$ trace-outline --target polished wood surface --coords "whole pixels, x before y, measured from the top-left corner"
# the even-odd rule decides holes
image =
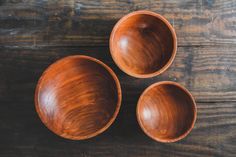
[[[234,87],[236,74],[232,72],[236,70],[235,61],[236,46],[227,46],[203,47],[180,47],[173,64],[166,72],[159,76],[151,79],[138,79],[131,77],[120,71],[112,60],[109,53],[109,47],[54,47],[20,48],[16,47],[12,48],[1,48],[0,59],[0,102],[1,106],[0,123],[0,137],[2,141],[0,144],[0,157],[10,157],[29,156],[36,157],[40,156],[49,157],[62,157],[70,155],[72,157],[85,156],[95,157],[100,156],[104,157],[117,156],[131,157],[135,156],[140,157],[157,157],[155,156],[170,157],[174,156],[183,157],[197,157],[201,156],[208,157],[216,156],[221,157],[233,157],[236,152],[235,137],[236,139],[236,103],[233,101],[236,100],[236,85]],[[43,124],[35,111],[34,102],[34,93],[37,82],[43,71],[51,64],[59,59],[69,55],[79,55],[85,54],[99,59],[112,68],[117,75],[121,83],[123,99],[119,114],[113,125],[106,131],[98,136],[87,140],[77,141],[65,140],[50,132]],[[142,92],[150,85],[156,82],[165,80],[170,80],[175,81],[186,87],[193,95],[196,99],[198,112],[197,120],[194,128],[188,136],[179,142],[165,144],[154,141],[145,135],[139,126],[136,119],[136,108],[137,102]]]
[[[170,65],[173,61],[176,54],[177,45],[177,41],[175,32],[173,28],[169,22],[162,16],[153,12],[147,11],[136,11],[125,16],[121,19],[119,21],[114,27],[110,37],[110,49],[113,59],[120,68],[125,72],[130,75],[135,77],[142,78],[152,77],[158,75],[166,70]]]
[[[114,72],[110,68],[100,61],[88,56],[81,56],[71,56],[60,60],[50,66],[42,75],[37,86],[35,94],[35,101],[36,109],[43,123],[52,131],[58,135],[70,139],[79,140],[93,137],[106,130],[115,119],[119,111],[121,103],[121,90],[119,82]]]
[[[164,142],[175,142],[182,139],[189,134],[193,127],[196,120],[196,116],[197,114],[195,101],[191,94],[182,86],[174,82],[166,81],[162,81],[164,82],[159,82],[152,85],[145,90],[140,97],[137,106],[137,119],[141,127],[146,134],[153,139],[157,141]]]
[[[47,0],[0,0],[0,140],[0,157],[107,157],[191,157],[235,157],[236,151],[236,55],[236,0],[158,0],[88,0]],[[117,75],[120,81],[122,89],[122,104],[117,118],[107,131],[91,139],[78,141],[64,139],[49,131],[42,122],[35,111],[34,100],[34,92],[39,78],[47,67],[54,62],[69,55],[88,55],[100,60],[109,66]],[[147,79],[138,79],[127,75],[118,68],[111,58],[108,44],[112,28],[121,17],[136,10],[149,10],[162,15],[169,21],[176,31],[178,42],[178,51],[172,65],[163,73],[159,76]],[[136,106],[140,95],[147,87],[154,83],[167,80],[178,82],[189,90],[196,100],[198,112],[197,119],[194,128],[186,138],[174,143],[162,143],[152,140],[143,133],[136,120]]]

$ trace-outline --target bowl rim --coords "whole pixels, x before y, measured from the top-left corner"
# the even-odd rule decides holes
[[[170,23],[165,17],[157,13],[151,11],[145,10],[138,10],[140,11],[135,11],[127,14],[120,19],[114,26],[110,35],[109,43],[110,53],[113,60],[120,69],[127,74],[134,77],[139,78],[150,78],[161,74],[169,68],[173,62],[177,52],[177,38],[176,33],[173,26]],[[167,63],[160,69],[154,72],[146,74],[139,74],[132,72],[121,66],[115,58],[113,54],[114,50],[113,46],[114,44],[113,39],[114,41],[115,34],[120,25],[128,18],[135,15],[142,15],[140,14],[146,15],[150,15],[162,21],[168,27],[171,32],[173,40],[173,48],[171,56]]]
[[[93,57],[88,56],[84,55],[73,55],[65,57],[64,57],[54,62],[47,67],[42,74],[39,79],[36,86],[34,98],[35,106],[34,104],[37,113],[40,119],[47,128],[55,134],[66,139],[75,140],[83,140],[91,138],[96,136],[104,132],[105,131],[114,123],[115,119],[116,119],[121,107],[122,97],[122,92],[120,82],[114,71],[107,65],[101,61]],[[117,90],[117,95],[118,99],[117,101],[115,110],[112,116],[106,125],[105,125],[100,129],[95,132],[88,135],[78,136],[65,136],[59,133],[49,126],[48,125],[45,120],[41,114],[40,108],[39,105],[39,98],[38,96],[41,85],[45,75],[47,74],[49,70],[53,68],[54,66],[59,64],[63,61],[72,59],[74,58],[80,58],[89,60],[94,62],[100,65],[108,71],[108,72],[112,77],[115,82]]]
[[[197,116],[197,107],[196,102],[192,94],[184,87],[178,83],[171,81],[160,81],[162,82],[158,82],[151,85],[145,89],[139,98],[136,109],[136,117],[139,125],[145,134],[154,140],[158,142],[167,143],[177,142],[178,141],[186,137],[192,130],[193,129],[196,122]],[[153,88],[160,85],[166,85],[164,84],[169,85],[173,85],[177,87],[183,91],[189,96],[192,101],[193,116],[194,116],[192,122],[191,121],[191,126],[187,129],[188,130],[179,136],[175,138],[169,139],[162,139],[154,136],[146,130],[146,129],[141,121],[140,115],[140,111],[139,107],[141,103],[141,100],[148,91]]]

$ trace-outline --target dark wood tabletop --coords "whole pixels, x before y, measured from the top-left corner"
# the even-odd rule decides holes
[[[230,0],[138,0],[0,0],[0,157],[137,157],[223,157],[236,157],[236,0]],[[120,112],[114,124],[102,134],[94,138],[83,141],[66,140],[54,134],[46,128],[40,120],[35,110],[34,103],[34,93],[37,82],[43,71],[53,62],[63,57],[81,54],[95,57],[110,66],[115,72],[120,80],[123,93],[123,98]],[[174,62],[168,70],[159,76],[148,79],[139,79],[131,77],[119,70],[111,58],[109,51],[109,36],[114,25],[121,17],[134,10],[149,10],[161,14],[166,17],[176,30],[178,41],[177,55]],[[142,91],[150,85],[161,80],[168,80],[177,82],[186,87],[196,99],[198,112],[195,126],[191,133],[184,139],[178,142],[166,144],[153,141],[143,133],[137,122],[135,113],[137,101]]]

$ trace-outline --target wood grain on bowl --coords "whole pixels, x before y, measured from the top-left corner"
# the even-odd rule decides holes
[[[164,82],[159,82],[148,87],[143,93],[140,97],[137,107],[137,118],[140,125],[143,130],[146,134],[152,138],[157,141],[164,142],[174,142],[180,140],[186,136],[190,132],[194,126],[196,118],[196,105],[194,100],[190,93],[184,88],[178,84],[174,82],[166,81],[162,81]]]
[[[175,32],[173,28],[169,22],[162,16],[153,12],[147,11],[137,11],[124,16],[115,26],[111,34],[110,41],[110,49],[113,59],[120,68],[125,72],[130,75],[135,77],[142,78],[152,77],[157,75],[165,71],[170,65],[172,63],[176,53],[177,45],[177,41]]]
[[[212,157],[235,157],[236,151],[236,57],[236,29],[235,25],[236,17],[236,0],[175,0],[171,1],[163,0],[90,0],[55,0],[51,1],[39,0],[0,0],[0,114],[0,157],[38,156],[49,157],[63,157],[67,156],[74,157],[109,157],[113,156],[132,157]],[[114,70],[120,80],[123,96],[121,109],[115,123],[100,136],[84,141],[75,141],[65,140],[54,135],[43,126],[35,111],[33,98],[36,85],[41,74],[51,63],[65,56],[79,54],[95,57],[108,65]],[[110,56],[108,44],[111,31],[116,22],[125,15],[133,11],[145,9],[164,15],[175,29],[178,39],[178,52],[172,66],[160,76],[149,79],[138,79],[128,76],[117,68]],[[163,80],[176,81],[188,89],[196,99],[198,112],[197,119],[194,128],[188,136],[179,142],[164,144],[150,140],[142,131],[136,121],[135,109],[141,92],[150,85]]]
[[[37,86],[35,96],[35,101],[36,109],[43,123],[52,131],[58,135],[70,139],[79,140],[93,137],[106,130],[116,118],[121,104],[121,90],[119,82],[114,72],[110,68],[100,61],[88,56],[71,56],[60,60],[51,65],[43,74],[40,79]]]

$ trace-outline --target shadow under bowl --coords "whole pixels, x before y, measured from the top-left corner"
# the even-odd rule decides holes
[[[119,111],[121,104],[121,89],[119,81],[114,72],[106,65],[97,59],[90,57],[77,55],[79,56],[70,56],[57,61],[46,69],[46,70],[41,77],[36,88],[35,97],[35,105],[37,113],[42,121],[51,131],[60,136],[68,139],[79,140],[87,139],[95,136],[106,130],[114,121]]]
[[[156,13],[148,11],[137,11],[127,15],[120,19],[113,29],[110,38],[110,49],[111,55],[118,67],[126,73],[132,76],[139,78],[146,78],[156,76],[160,74],[166,70],[170,66],[173,61],[176,54],[177,46],[177,40],[176,35],[174,29],[168,21],[162,16]]]
[[[139,99],[137,106],[137,119],[141,128],[148,136],[157,141],[162,142],[174,142],[182,139],[189,134],[194,126],[196,119],[197,113],[196,104],[194,99],[188,90],[178,84],[174,82],[166,81],[156,83],[148,87],[142,94]]]

